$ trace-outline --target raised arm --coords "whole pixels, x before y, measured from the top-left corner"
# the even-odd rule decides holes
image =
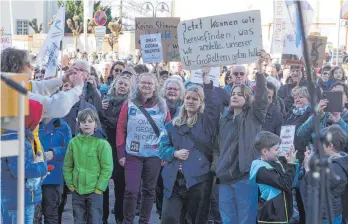
[[[266,85],[266,81],[265,76],[261,73],[257,73],[256,76],[256,83],[255,98],[251,106],[251,109],[253,114],[255,118],[261,122],[264,122],[264,120],[266,116],[268,104],[267,91]]]
[[[209,75],[210,68],[204,68],[202,69],[203,75],[203,80],[204,100],[205,106],[203,114],[203,126],[205,133],[206,133],[210,136],[212,136],[215,132],[219,120],[220,114],[220,110],[215,102],[218,100],[213,98],[217,96],[214,93],[214,89],[213,82],[209,80]]]

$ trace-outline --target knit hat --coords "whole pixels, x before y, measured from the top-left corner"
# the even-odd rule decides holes
[[[40,122],[43,111],[43,105],[36,101],[29,99],[29,113],[25,118],[25,127],[28,128],[33,131],[38,125]]]

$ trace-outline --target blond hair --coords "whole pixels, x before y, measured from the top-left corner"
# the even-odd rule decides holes
[[[198,117],[198,113],[203,113],[204,111],[205,106],[204,101],[204,95],[203,88],[199,86],[195,85],[191,85],[193,86],[188,87],[186,91],[185,90],[184,98],[185,98],[188,92],[194,92],[198,94],[199,98],[201,104],[198,110],[195,115],[190,118],[189,119],[188,114],[184,104],[181,108],[179,114],[176,118],[173,119],[173,125],[176,126],[181,126],[185,124],[189,127],[193,127],[193,126],[197,121]]]
[[[122,79],[129,81],[129,91],[127,95],[130,96],[132,95],[132,88],[133,84],[131,78],[129,76],[123,75],[119,75],[118,77],[117,75],[111,84],[110,87],[108,91],[108,95],[115,96],[117,95],[117,93],[115,89],[116,84]]]

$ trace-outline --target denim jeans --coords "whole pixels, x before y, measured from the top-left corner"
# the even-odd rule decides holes
[[[17,224],[17,210],[8,210],[6,207],[6,205],[2,204],[2,215],[3,223],[6,224]],[[24,224],[32,224],[34,219],[35,207],[35,205],[31,205],[29,206],[25,206],[25,210],[24,219],[25,219]]]
[[[222,220],[224,224],[245,224],[256,223],[257,218],[258,192],[258,188],[256,184],[250,184],[248,179],[246,180],[242,180],[233,184],[220,184],[219,189],[219,208]]]
[[[209,207],[211,195],[212,185],[212,180],[204,181],[193,186],[189,188],[186,187],[186,183],[184,179],[182,174],[179,172],[170,198],[164,197],[163,202],[161,223],[166,224],[176,224],[180,222],[181,217],[181,213],[184,208],[192,224],[204,224],[208,221],[209,211]]]
[[[84,223],[93,224],[101,224],[102,222],[103,208],[103,194],[89,193],[91,194],[80,195],[75,190],[72,194],[73,215],[74,217],[74,224],[86,224]]]
[[[133,224],[136,212],[137,200],[141,183],[141,197],[141,201],[139,219],[139,224],[145,224],[149,223],[151,212],[155,197],[155,188],[160,170],[161,166],[161,160],[157,157],[152,157],[146,158],[127,155],[126,159],[125,168],[125,180],[126,184],[124,198],[124,202],[123,206],[124,210],[124,224]]]

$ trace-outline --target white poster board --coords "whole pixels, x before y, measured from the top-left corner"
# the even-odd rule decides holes
[[[96,26],[95,29],[96,46],[98,52],[100,52],[102,49],[105,36],[106,32],[106,26]]]
[[[280,137],[282,142],[281,141],[280,150],[279,156],[284,156],[290,149],[293,144],[295,135],[296,126],[294,125],[290,125],[286,126],[282,126],[281,129]]]
[[[0,38],[1,38],[1,45],[0,49],[1,51],[7,48],[12,47],[12,39],[11,34],[2,34]]]
[[[202,18],[184,21],[179,24],[178,29],[178,40],[180,52],[180,57],[184,68],[190,70],[199,69],[205,66],[213,67],[215,66],[237,64],[245,64],[256,61],[262,47],[262,39],[261,18],[259,9],[253,11],[249,11]]]
[[[220,69],[220,67],[211,67],[211,69],[208,75],[209,75],[210,80],[213,81],[214,86],[219,87]],[[196,69],[198,70],[191,70],[190,81],[193,83],[199,84],[203,84],[202,71],[201,69]]]
[[[162,34],[158,33],[157,34],[153,34],[143,35],[140,36],[143,62],[146,63],[154,63],[163,61],[163,57],[162,44],[161,35]]]

